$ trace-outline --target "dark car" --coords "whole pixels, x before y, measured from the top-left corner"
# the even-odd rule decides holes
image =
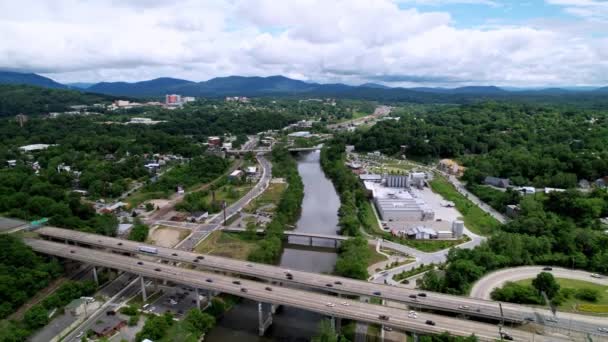
[[[240,291],[244,293],[247,293],[249,291],[245,288],[241,288]]]
[[[265,290],[270,291],[272,291],[272,288],[270,287],[265,287]]]
[[[381,292],[380,291],[376,291],[372,293],[375,295],[378,296],[382,295],[381,294]]]
[[[435,326],[436,324],[434,321],[430,320],[426,320],[425,324],[426,323],[428,325]]]
[[[233,284],[237,285],[241,285],[241,282],[239,281],[233,281]]]
[[[115,311],[111,310],[110,310],[106,312],[106,315],[109,316],[113,316],[117,313]]]
[[[194,263],[198,263],[200,261],[198,259],[194,259],[193,261]]]
[[[118,246],[122,246],[124,244],[122,242],[118,242],[117,244]]]
[[[331,287],[329,288],[333,287],[333,285],[329,283],[328,284],[327,282],[326,287]]]
[[[389,316],[385,315],[379,315],[379,319],[388,321],[389,320]]]
[[[204,256],[197,256],[196,258],[200,260],[204,259]]]
[[[160,268],[156,268],[155,271],[159,272],[162,270]]]
[[[337,285],[342,285],[342,282],[340,281],[335,281],[334,284]]]
[[[70,250],[70,253],[74,254],[76,252],[74,250]]]
[[[545,267],[542,269],[545,271],[552,271],[552,267],[547,267],[549,266]]]
[[[407,297],[415,299],[418,297],[414,294],[412,294]]]
[[[138,265],[142,265],[145,264],[141,261],[138,261],[137,263]]]
[[[427,297],[427,294],[425,293],[419,293],[418,296],[421,297]]]
[[[213,281],[213,280],[209,278],[205,280],[207,281],[205,282],[212,283]]]
[[[172,253],[172,256],[178,256],[178,254],[176,253]]]

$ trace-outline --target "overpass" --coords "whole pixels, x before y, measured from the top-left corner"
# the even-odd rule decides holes
[[[239,155],[244,154],[250,152],[256,154],[261,154],[270,153],[272,149],[243,149],[235,150],[237,149],[232,149],[230,150],[226,150],[226,153]],[[287,149],[291,152],[295,152],[314,151],[321,150],[321,147],[317,146],[318,147],[296,147],[289,148]]]
[[[323,315],[381,325],[422,334],[439,334],[448,330],[452,335],[467,336],[474,334],[482,341],[494,341],[500,338],[497,326],[420,312],[418,318],[409,317],[406,310],[366,303],[354,300],[273,285],[261,282],[241,279],[195,270],[182,268],[107,252],[36,239],[23,239],[34,251],[86,263],[91,265],[115,269],[139,275],[141,280],[143,294],[145,298],[144,278],[151,278],[189,286],[199,289],[231,294],[264,303],[289,306],[315,312]],[[508,333],[517,341],[567,341],[560,338],[542,336],[519,330],[513,330]],[[426,324],[427,319],[434,321],[435,325]],[[265,321],[260,310],[260,322]],[[200,261],[207,260],[204,256]]]
[[[531,318],[536,320],[551,328],[563,328],[563,324],[548,321],[543,318],[552,316],[551,311],[509,303],[502,303],[502,315],[498,302],[481,299],[463,297],[431,292],[426,292],[425,298],[417,295],[422,291],[380,284],[323,274],[287,269],[271,265],[254,263],[228,258],[207,255],[201,260],[197,259],[201,254],[156,246],[93,234],[58,228],[44,227],[37,231],[42,237],[125,253],[150,255],[139,250],[140,245],[156,248],[155,257],[171,262],[188,264],[207,269],[273,281],[279,281],[313,289],[317,289],[342,295],[365,296],[375,296],[390,301],[404,303],[410,306],[469,316],[515,323],[521,323]],[[594,320],[577,314],[570,322],[569,327],[575,331],[597,334],[597,328],[606,325],[599,320]],[[285,272],[289,272],[293,275],[292,279],[286,279]],[[336,287],[336,282],[341,283]]]

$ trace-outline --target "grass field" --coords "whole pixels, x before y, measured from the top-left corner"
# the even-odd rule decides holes
[[[584,281],[560,278],[556,278],[556,280],[560,286],[561,289],[567,288],[568,289],[580,289],[587,288],[597,290],[601,295],[597,302],[591,302],[582,300],[572,296],[564,301],[558,308],[559,311],[575,312],[594,314],[608,314],[608,286],[604,286]],[[524,280],[515,282],[522,285],[531,286],[532,279],[528,279]]]
[[[226,201],[226,205],[228,206],[232,204],[242,197],[253,188],[254,184],[250,184],[236,185],[228,184],[223,186],[215,191],[215,197],[216,201]],[[210,191],[209,194],[203,199],[207,203],[211,203],[212,199],[212,195]]]
[[[145,192],[137,191],[126,198],[130,208],[135,208],[140,204],[148,200],[155,199],[167,198],[168,194],[164,192],[160,191],[156,192]]]
[[[424,252],[434,252],[452,247],[461,244],[470,240],[471,239],[465,236],[465,238],[457,240],[418,240],[402,239],[394,240],[400,243],[414,248]]]
[[[387,260],[386,256],[383,255],[377,252],[375,246],[369,245],[368,247],[370,251],[371,255],[371,257],[368,266],[370,266],[383,261]]]
[[[256,246],[255,241],[251,241],[245,240],[242,234],[234,233],[227,233],[219,231],[215,231],[200,244],[195,247],[195,251],[199,253],[208,254],[237,259],[242,260],[246,260],[248,256]]]
[[[267,205],[271,204],[278,205],[282,194],[285,189],[286,189],[287,185],[286,183],[273,183],[259,196],[253,201],[248,204],[245,208],[245,212],[253,213],[258,209]],[[263,210],[267,212],[271,212],[275,210]]]
[[[367,226],[371,227],[371,231],[368,231],[369,234],[375,235],[380,234],[378,235],[383,236],[385,232],[381,229],[378,221],[376,217],[375,212],[370,201],[367,201],[361,208],[365,213],[366,222]]]
[[[485,212],[462,195],[444,178],[437,175],[430,183],[431,187],[434,192],[439,194],[446,200],[454,202],[457,209],[463,215],[463,219],[466,227],[473,232],[480,235],[489,235],[496,231],[499,227],[500,223],[490,215]]]

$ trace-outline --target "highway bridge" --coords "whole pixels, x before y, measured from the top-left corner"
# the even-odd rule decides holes
[[[239,150],[233,149],[229,150],[226,150],[226,153],[236,155],[241,155],[250,152],[256,154],[263,154],[270,153],[272,149],[241,149]],[[287,149],[291,152],[299,152],[314,151],[321,150],[322,147],[318,146],[315,147],[295,147],[289,148]]]
[[[145,293],[144,278],[164,280],[200,289],[231,294],[260,302],[294,307],[337,318],[342,318],[387,326],[397,329],[422,334],[438,334],[448,330],[452,335],[467,336],[474,334],[482,341],[494,341],[500,338],[496,325],[461,320],[422,312],[416,317],[409,317],[406,310],[371,304],[349,299],[273,285],[267,283],[241,279],[195,270],[183,268],[108,252],[37,239],[23,239],[34,251],[98,266],[115,269],[139,275],[141,279],[142,289]],[[519,330],[512,330],[508,333],[517,341],[566,341],[566,339],[542,336]],[[426,320],[432,320],[436,325],[426,324]],[[197,259],[204,262],[207,256]]]
[[[405,303],[413,307],[423,308],[494,320],[502,320],[517,324],[522,323],[530,319],[552,328],[563,328],[563,324],[544,320],[552,315],[549,311],[516,304],[502,303],[502,315],[498,302],[481,299],[463,297],[431,292],[427,292],[424,297],[418,295],[421,291],[399,287],[372,283],[329,275],[287,269],[275,266],[248,262],[227,258],[205,255],[203,260],[196,259],[202,254],[166,248],[93,234],[58,228],[44,227],[37,231],[42,237],[59,241],[77,243],[82,245],[131,254],[147,254],[139,250],[140,246],[156,247],[157,253],[153,256],[170,262],[191,264],[199,267],[266,280],[279,281],[313,289],[320,289],[337,294],[363,296],[375,296],[389,301]],[[584,316],[578,315],[569,322],[569,327],[574,331],[597,334],[597,328],[606,325]],[[291,280],[286,278],[286,272],[290,272],[293,276]],[[337,282],[341,282],[339,286],[333,285]]]

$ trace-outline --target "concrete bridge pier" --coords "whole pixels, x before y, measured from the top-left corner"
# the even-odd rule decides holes
[[[337,334],[339,334],[341,329],[341,320],[343,320],[339,317],[331,316],[330,320],[331,322],[331,324]]]
[[[145,285],[145,281],[143,275],[141,275],[139,276],[140,280],[141,288],[143,302],[147,301],[147,295]]]
[[[95,267],[94,265],[92,269],[93,273],[93,277],[95,282],[97,286],[99,286],[99,282],[98,277],[96,265]]]
[[[313,244],[313,238],[311,237],[309,237],[309,246],[311,246],[312,248]]]
[[[258,314],[259,332],[259,336],[263,336],[268,327],[272,324],[273,320],[272,309],[272,305],[268,305],[270,306],[270,308],[265,316],[264,309],[264,303],[260,302],[258,302]]]
[[[195,288],[196,302],[197,307],[200,311],[201,307],[200,300],[199,289],[197,288]]]

